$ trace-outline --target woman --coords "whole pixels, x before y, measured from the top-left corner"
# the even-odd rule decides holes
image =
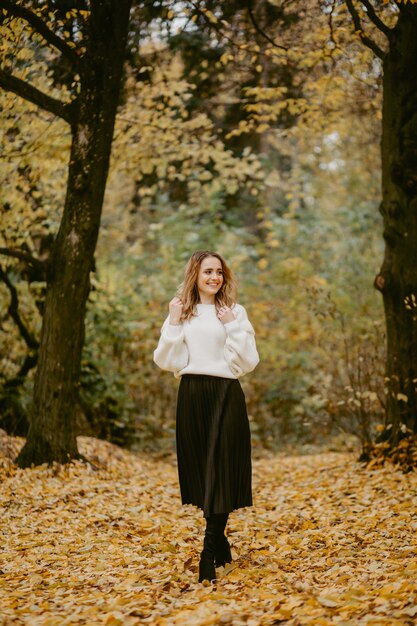
[[[254,369],[259,361],[253,329],[242,306],[236,303],[236,284],[230,269],[219,254],[207,251],[197,251],[191,257],[186,267],[184,280],[176,295],[169,304],[169,315],[162,328],[159,343],[154,355],[154,361],[162,369],[174,372],[175,376],[181,378],[178,394],[176,427],[178,467],[182,503],[195,505],[202,509],[206,520],[206,529],[199,567],[199,582],[216,579],[215,568],[231,562],[230,546],[224,532],[230,511],[252,505],[251,479],[250,432],[244,395],[237,378]]]

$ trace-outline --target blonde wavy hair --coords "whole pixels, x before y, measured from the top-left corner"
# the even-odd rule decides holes
[[[224,260],[218,253],[205,250],[194,252],[187,263],[185,270],[184,279],[177,291],[177,295],[182,302],[183,306],[182,319],[187,320],[196,315],[196,305],[200,302],[200,298],[197,284],[200,268],[202,261],[208,257],[214,257],[218,259],[222,265],[223,277],[223,283],[220,289],[215,296],[215,305],[217,310],[223,306],[231,307],[237,302],[237,287],[235,278],[233,273]]]

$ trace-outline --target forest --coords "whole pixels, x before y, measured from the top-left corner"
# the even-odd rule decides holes
[[[89,480],[89,462],[124,488],[123,473],[150,472],[146,492],[151,507],[159,508],[157,470],[148,465],[153,459],[170,480],[175,449],[175,403],[179,381],[157,367],[151,358],[189,256],[196,250],[215,250],[226,259],[238,278],[239,302],[244,305],[255,329],[260,365],[241,381],[247,401],[253,451],[262,499],[268,500],[268,486],[262,482],[263,473],[276,477],[282,457],[288,482],[298,458],[306,471],[300,480],[311,486],[315,470],[338,473],[346,458],[351,485],[371,474],[377,499],[379,470],[385,484],[400,489],[398,512],[407,500],[406,475],[417,463],[417,210],[417,4],[409,0],[231,0],[227,2],[155,0],[0,0],[0,420],[2,477],[29,495],[30,483],[25,467],[54,494],[53,478]],[[356,609],[356,596],[324,591],[310,613],[293,612],[307,596],[317,581],[295,582],[285,552],[292,538],[284,546],[282,599],[268,604],[266,596],[242,599],[246,611],[252,600],[258,608],[252,624],[411,624],[416,612],[408,587],[391,589],[403,600],[377,622],[374,598],[368,602],[369,622]],[[203,614],[183,606],[159,622],[160,602],[120,617],[116,604],[108,614],[106,624],[157,623],[250,624],[250,618],[220,617],[199,594]],[[178,598],[186,583],[161,571],[151,588]],[[269,522],[265,517],[247,550],[259,551],[260,566],[269,558],[263,547]],[[33,622],[7,621],[3,624],[62,624],[52,613]],[[316,528],[294,514],[294,533]],[[159,555],[175,543],[171,535],[161,546],[148,548]],[[237,570],[232,570],[231,584],[244,585]],[[78,623],[93,623],[97,616],[83,614]],[[33,492],[27,515],[39,505]],[[276,570],[266,565],[268,580],[275,580]],[[241,517],[234,530],[247,526]],[[370,553],[363,567],[377,557]],[[393,584],[388,571],[384,584]]]
[[[176,381],[158,371],[151,358],[170,299],[181,281],[184,264],[194,249],[214,249],[225,255],[238,277],[240,300],[250,310],[262,362],[245,385],[254,437],[260,446],[270,448],[357,436],[366,451],[386,424],[386,327],[381,295],[373,286],[384,256],[383,220],[381,216],[381,129],[384,73],[382,51],[390,46],[381,21],[394,33],[401,21],[414,19],[414,6],[384,3],[379,18],[365,4],[357,9],[349,3],[311,2],[301,10],[298,3],[260,2],[242,9],[238,3],[208,3],[198,7],[188,3],[150,2],[134,4],[125,25],[126,49],[121,55],[122,80],[114,114],[114,136],[106,141],[110,161],[99,234],[100,208],[95,208],[96,231],[85,244],[84,274],[92,284],[80,286],[72,303],[63,275],[63,310],[54,310],[60,321],[54,329],[56,356],[45,365],[41,337],[42,319],[46,326],[51,265],[63,266],[64,225],[74,210],[82,222],[84,208],[69,207],[76,192],[79,142],[70,113],[94,79],[80,65],[93,35],[87,31],[89,13],[82,3],[3,3],[1,87],[2,112],[1,333],[1,428],[12,434],[27,435],[30,413],[38,414],[39,429],[56,429],[59,412],[72,413],[64,447],[71,452],[75,433],[88,433],[142,449],[171,448]],[[393,398],[401,411],[415,404],[403,379]],[[407,420],[392,413],[387,420],[414,430],[413,416]],[[416,303],[413,293],[406,293],[402,308],[407,316]],[[86,124],[97,105],[86,92]],[[66,389],[53,411],[52,386]],[[366,46],[355,30],[355,19],[363,25]],[[65,343],[77,349],[57,356]],[[85,160],[101,160],[87,150]],[[67,361],[59,374],[55,361]],[[34,371],[40,375],[33,393]],[[54,385],[40,381],[54,376]]]

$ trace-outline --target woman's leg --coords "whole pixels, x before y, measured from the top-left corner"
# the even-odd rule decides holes
[[[224,533],[228,518],[228,513],[224,514],[216,514],[206,517],[206,526],[203,549],[200,560],[199,569],[199,582],[206,580],[210,581],[216,579],[215,566],[223,566],[227,562],[231,562],[230,547]]]
[[[218,567],[225,566],[226,563],[231,563],[232,561],[230,546],[225,534],[225,530],[228,519],[228,514],[214,514],[214,521],[216,537],[215,566]]]
[[[199,570],[199,582],[203,582],[205,580],[211,581],[216,579],[215,567],[216,537],[215,525],[213,516],[206,517],[206,526],[203,547],[200,557]]]

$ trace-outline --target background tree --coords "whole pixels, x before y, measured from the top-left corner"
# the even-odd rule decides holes
[[[47,266],[47,289],[34,391],[33,410],[27,441],[18,458],[18,462],[22,467],[51,460],[63,462],[78,455],[74,426],[74,416],[84,334],[84,316],[107,176],[129,24],[130,0],[100,0],[92,5],[90,10],[84,5],[67,6],[64,17],[47,2],[39,8],[2,0],[3,19],[13,37],[16,28],[23,29],[28,39],[41,40],[61,54],[73,79],[73,92],[66,101],[45,93],[26,79],[14,74],[12,62],[12,49],[5,55],[3,67],[0,72],[0,85],[70,123],[72,137],[65,204],[60,225]]]
[[[382,12],[377,4],[367,0],[359,4],[346,0],[346,5],[352,17],[355,30],[360,39],[382,61],[383,73],[382,137],[381,148],[382,172],[382,199],[380,210],[383,217],[385,252],[381,269],[375,280],[375,286],[383,293],[387,338],[385,430],[380,437],[389,441],[394,448],[407,431],[417,433],[417,334],[416,328],[417,292],[417,183],[416,171],[417,161],[417,77],[414,69],[417,58],[417,4],[403,2],[392,3]]]

